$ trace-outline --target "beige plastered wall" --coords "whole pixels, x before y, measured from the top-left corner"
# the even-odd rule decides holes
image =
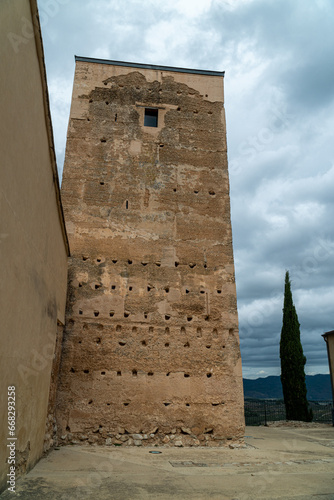
[[[31,469],[42,455],[45,432],[51,373],[58,324],[63,324],[66,303],[67,259],[69,252],[62,214],[47,92],[42,43],[38,21],[36,1],[30,0],[0,0],[0,51],[1,69],[0,78],[1,100],[0,131],[0,211],[1,215],[0,238],[0,312],[1,316],[0,389],[1,416],[0,427],[0,491],[6,487],[8,468],[6,461],[8,455],[7,386],[15,386],[16,400],[16,473]]]
[[[331,379],[332,394],[333,400],[334,402],[334,331],[333,331],[326,334],[325,339],[327,346],[327,350],[329,366]]]

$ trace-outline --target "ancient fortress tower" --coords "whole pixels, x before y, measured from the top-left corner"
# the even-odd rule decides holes
[[[223,73],[108,61],[77,57],[62,188],[62,196],[71,252],[67,314],[58,402],[58,428],[63,442],[75,441],[123,444],[220,445],[242,436],[244,428],[242,380],[232,242],[223,91]]]

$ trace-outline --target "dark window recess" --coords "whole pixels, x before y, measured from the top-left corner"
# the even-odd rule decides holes
[[[158,125],[158,109],[146,108],[145,109],[144,122],[144,126],[153,127],[157,127]]]

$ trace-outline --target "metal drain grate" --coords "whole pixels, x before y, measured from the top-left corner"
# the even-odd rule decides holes
[[[220,465],[218,464],[210,464],[198,462],[186,461],[170,461],[169,463],[174,467],[216,467]]]

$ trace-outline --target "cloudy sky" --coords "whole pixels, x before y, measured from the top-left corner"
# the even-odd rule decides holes
[[[59,172],[61,176],[74,71],[74,55],[155,64],[225,71],[225,92],[232,217],[243,371],[245,377],[252,378],[280,373],[279,349],[285,270],[290,270],[294,300],[301,325],[301,338],[307,360],[306,374],[328,373],[326,346],[321,336],[323,332],[334,329],[334,232],[333,227],[334,139],[334,1],[327,0],[38,0],[41,20]]]

